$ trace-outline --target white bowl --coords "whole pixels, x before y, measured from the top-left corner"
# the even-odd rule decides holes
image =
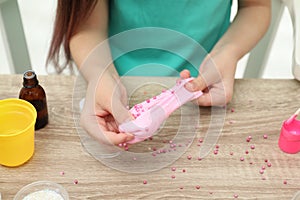
[[[25,186],[15,195],[14,200],[69,200],[69,196],[67,191],[60,185],[56,183],[49,181],[39,181],[31,183]]]

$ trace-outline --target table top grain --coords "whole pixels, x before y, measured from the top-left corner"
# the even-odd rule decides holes
[[[74,99],[74,92],[80,87],[75,76],[53,75],[38,76],[40,83],[46,90],[49,116],[49,124],[44,128],[35,132],[35,152],[32,158],[22,166],[11,168],[0,165],[0,192],[3,200],[13,199],[14,195],[24,186],[35,181],[45,180],[53,181],[62,185],[68,192],[71,199],[215,199],[235,199],[234,195],[238,195],[238,199],[289,200],[300,190],[300,153],[291,155],[281,151],[277,145],[282,122],[291,116],[300,106],[300,82],[294,80],[236,79],[233,100],[225,108],[224,122],[217,143],[205,158],[198,159],[200,147],[204,144],[198,141],[204,140],[211,116],[211,108],[200,108],[200,125],[195,127],[195,137],[186,151],[174,162],[156,171],[140,173],[123,172],[105,165],[86,151],[77,132],[76,113],[72,106]],[[157,77],[125,77],[124,81],[128,87],[141,86],[135,88],[130,94],[132,104],[143,101],[147,98],[156,95],[162,87],[170,87],[174,82],[175,78]],[[146,141],[133,146],[128,150],[134,152],[149,151],[152,146],[170,142],[174,130],[178,126],[177,113],[173,118],[165,123],[167,134],[156,134],[151,141]],[[17,98],[22,84],[22,75],[0,75],[0,99],[11,98]],[[265,169],[263,174],[259,173],[264,165]],[[248,135],[252,137],[251,141],[247,142]],[[75,180],[79,180],[77,184],[73,184]],[[250,149],[252,144],[256,149]],[[145,163],[147,166],[152,163]],[[269,136],[264,139],[264,135]],[[272,164],[268,168],[268,163]],[[133,159],[130,164],[134,163]]]

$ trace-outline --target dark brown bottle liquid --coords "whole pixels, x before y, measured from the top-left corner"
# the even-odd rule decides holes
[[[23,78],[23,87],[20,91],[19,96],[20,99],[23,99],[31,103],[35,108],[37,112],[37,117],[35,125],[35,130],[37,130],[43,128],[48,122],[48,114],[46,96],[44,89],[40,86],[36,75],[34,71],[30,70],[29,70],[24,73]]]

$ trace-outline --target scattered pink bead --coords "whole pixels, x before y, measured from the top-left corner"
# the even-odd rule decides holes
[[[234,122],[235,121],[231,120],[230,119],[229,124],[233,124]]]
[[[121,143],[117,145],[120,147],[123,147],[123,144]]]
[[[148,103],[150,103],[150,99],[149,99],[145,101]]]
[[[234,108],[231,108],[231,112],[234,112],[235,111]]]
[[[127,146],[125,146],[124,150],[125,148],[125,151],[128,151],[129,147]]]
[[[248,163],[251,165],[254,163],[252,162]]]
[[[200,157],[198,157],[198,160],[201,161],[203,159]]]
[[[153,99],[157,99],[156,95],[155,97],[154,95]]]
[[[183,188],[185,188],[181,186],[181,187],[178,188],[182,190]]]
[[[171,178],[174,179],[176,178],[175,175],[172,175]]]
[[[264,160],[267,164],[268,160],[267,159]]]
[[[188,155],[187,158],[189,160],[193,159],[192,158],[192,156]]]
[[[195,188],[199,190],[200,189],[200,185],[197,185]]]
[[[77,185],[78,184],[78,180],[76,179],[72,182]]]
[[[172,171],[176,171],[176,168],[174,167],[171,168]]]
[[[252,150],[256,148],[254,147],[256,146],[252,145],[250,147]]]
[[[246,149],[245,154],[248,154],[250,152],[247,150]]]
[[[186,171],[186,169],[182,169],[182,172],[185,173]]]
[[[262,138],[267,139],[268,137],[268,135],[266,134],[262,136],[264,137]]]
[[[203,139],[201,138],[197,141],[200,143],[204,142],[203,141]]]
[[[240,161],[244,161],[244,157],[242,157],[241,156]]]
[[[270,167],[273,165],[269,162],[268,164],[267,162],[267,166]]]
[[[264,170],[267,168],[263,165],[261,169]]]
[[[286,185],[287,184],[287,180],[284,180],[283,183],[284,184]]]
[[[247,137],[246,141],[249,142],[252,140],[248,138]]]
[[[154,158],[156,155],[156,153],[153,152],[152,155]]]
[[[66,172],[62,171],[60,173],[61,176],[65,175],[65,173]]]
[[[215,148],[218,149],[219,149],[219,145],[216,145]]]
[[[214,150],[214,154],[217,155],[218,154],[218,150]]]
[[[143,184],[147,184],[147,180],[145,180],[144,179]]]
[[[234,194],[234,198],[238,198],[238,195],[236,194]]]
[[[232,152],[230,152],[231,157],[234,153]]]
[[[266,178],[264,177],[262,177],[262,180],[266,180]]]
[[[265,173],[264,172],[264,170],[262,169],[258,172],[261,174]]]
[[[172,144],[174,142],[171,140],[170,139],[169,144]]]
[[[248,139],[250,139],[251,141],[252,137],[251,134],[250,136],[249,134]]]
[[[132,159],[135,161],[138,159],[135,157]]]

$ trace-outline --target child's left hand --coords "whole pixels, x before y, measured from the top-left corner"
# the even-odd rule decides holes
[[[226,51],[219,51],[212,54],[208,54],[201,65],[199,72],[199,76],[192,81],[186,84],[185,87],[190,91],[196,91],[201,90],[204,94],[195,101],[198,105],[203,106],[223,106],[230,102],[232,98],[235,72],[237,61],[233,56],[227,54]],[[190,72],[187,70],[183,70],[180,74],[181,78],[186,78],[190,77]]]

